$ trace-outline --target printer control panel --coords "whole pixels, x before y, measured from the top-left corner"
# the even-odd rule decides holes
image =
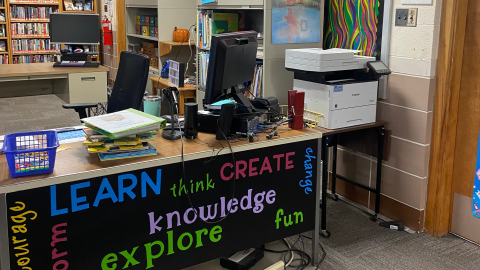
[[[367,67],[378,77],[391,74],[391,70],[381,61],[370,61],[372,62],[367,62]]]

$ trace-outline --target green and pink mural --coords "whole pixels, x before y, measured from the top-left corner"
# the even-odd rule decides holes
[[[360,55],[371,56],[379,56],[381,47],[381,38],[383,18],[383,6],[384,0],[325,0],[325,14],[324,49],[335,48],[341,48],[362,50],[364,52]]]

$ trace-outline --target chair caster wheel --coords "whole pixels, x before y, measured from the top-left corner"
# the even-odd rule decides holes
[[[331,234],[328,230],[322,230],[321,232],[321,236],[324,238],[330,238]]]
[[[332,200],[333,198],[333,201],[338,201],[339,199],[339,198],[337,194],[331,195],[333,196]]]
[[[376,214],[370,217],[371,222],[372,221],[375,222],[379,219],[378,218],[377,214]]]

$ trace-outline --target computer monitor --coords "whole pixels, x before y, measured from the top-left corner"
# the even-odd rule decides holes
[[[52,13],[50,16],[50,42],[54,44],[83,45],[94,45],[100,43],[99,20],[99,14],[56,13]]]
[[[233,97],[237,103],[241,104],[244,111],[251,112],[255,110],[249,99],[242,93],[247,90],[243,87],[244,83],[252,81],[254,76],[258,44],[257,41],[257,33],[254,31],[246,31],[244,32],[238,32],[213,35],[211,41],[210,57],[209,62],[206,88],[205,93],[204,105],[210,105],[223,99]]]

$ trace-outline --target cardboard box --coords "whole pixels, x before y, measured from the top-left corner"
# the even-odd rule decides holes
[[[141,17],[141,21],[140,25],[143,26],[145,25],[145,16],[139,16]]]
[[[142,35],[145,36],[149,36],[149,26],[142,26]]]
[[[138,15],[136,17],[136,25],[141,25],[141,17],[142,16]]]
[[[142,35],[142,29],[141,31],[142,26],[140,25],[136,25],[136,34],[138,35]]]
[[[150,57],[150,66],[151,66],[158,69],[159,67],[159,63],[158,58],[154,57]]]
[[[151,37],[155,37],[155,27],[151,26],[150,27],[150,35]]]
[[[153,26],[154,28],[155,24],[155,18],[157,17],[151,16],[150,19],[150,26],[152,27]]]
[[[151,56],[155,56],[155,44],[153,43],[148,42],[144,42],[143,44],[143,48],[144,54]]]
[[[150,17],[149,16],[145,16],[145,26],[150,26]]]
[[[155,37],[159,38],[158,37],[158,27],[155,27],[154,29],[155,33]]]

